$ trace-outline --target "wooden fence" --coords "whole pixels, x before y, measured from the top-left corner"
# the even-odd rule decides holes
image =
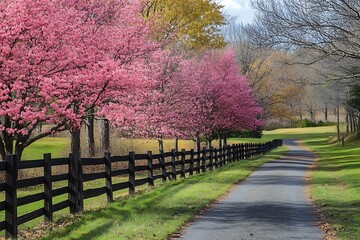
[[[199,152],[193,150],[187,151],[183,150],[179,152],[175,151],[154,154],[150,151],[145,154],[136,154],[132,151],[126,156],[112,156],[107,152],[103,158],[81,158],[79,154],[70,154],[68,158],[62,158],[52,159],[50,154],[44,154],[43,160],[17,161],[15,155],[8,155],[5,162],[0,162],[0,170],[5,176],[5,182],[0,182],[0,192],[4,192],[5,201],[0,202],[0,211],[6,215],[0,223],[0,231],[5,230],[6,238],[17,238],[18,232],[18,226],[36,218],[44,216],[44,222],[52,222],[54,212],[67,208],[73,213],[81,212],[84,208],[84,199],[90,198],[106,194],[108,203],[113,201],[113,192],[123,189],[128,189],[130,194],[134,193],[137,186],[147,184],[153,187],[155,179],[174,180],[179,176],[183,178],[187,175],[191,176],[196,173],[205,172],[222,166],[231,162],[250,158],[257,155],[264,154],[283,144],[281,140],[274,140],[263,144],[253,144],[249,143],[227,146],[221,149],[212,148],[208,149],[204,148]],[[43,201],[43,207],[18,217],[18,207],[39,201]],[[18,171],[40,168],[44,175],[25,179],[18,179]],[[40,193],[19,197],[17,195],[17,189],[43,185],[43,189]],[[104,179],[104,185],[98,188],[84,189],[84,183],[97,179]],[[84,166],[100,166],[105,170],[94,173],[87,173],[83,171]],[[67,166],[67,172],[62,174],[52,174],[53,166]],[[53,198],[67,193],[67,199],[54,205]],[[67,185],[53,190],[53,184],[60,181],[67,181]],[[124,176],[125,182],[113,183],[113,179],[118,176]],[[115,163],[123,163],[128,167],[115,168]]]

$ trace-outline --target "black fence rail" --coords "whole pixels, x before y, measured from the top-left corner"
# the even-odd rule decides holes
[[[220,149],[215,148],[203,149],[199,152],[192,150],[188,151],[184,149],[180,151],[162,152],[158,154],[154,154],[150,151],[145,154],[136,154],[132,152],[125,156],[112,156],[107,152],[103,158],[81,158],[79,154],[70,154],[68,158],[60,158],[52,159],[50,154],[44,154],[43,160],[18,161],[14,155],[8,155],[5,162],[0,162],[0,170],[5,176],[5,182],[0,182],[0,192],[4,192],[5,201],[0,202],[0,211],[6,215],[0,223],[0,231],[5,230],[5,238],[17,238],[18,232],[18,226],[39,217],[44,217],[44,222],[52,222],[54,213],[63,209],[69,208],[70,213],[76,213],[84,210],[84,200],[105,194],[108,202],[113,202],[113,192],[127,188],[130,194],[134,194],[136,187],[146,184],[153,186],[156,179],[168,180],[175,180],[179,177],[184,178],[192,175],[221,167],[231,162],[249,158],[266,153],[282,145],[282,140],[275,140],[266,143],[249,143],[226,146]],[[28,169],[40,168],[43,175],[25,179],[18,179],[19,170],[30,170]],[[17,209],[21,206],[34,203],[39,201],[43,201],[42,207],[20,216]],[[19,197],[17,195],[19,189],[37,186],[44,185],[40,193]],[[84,183],[99,179],[104,179],[104,185],[93,188],[84,189]],[[59,174],[53,174],[52,169],[57,166],[66,166],[67,172]],[[86,173],[83,167],[98,166],[101,170],[96,172]],[[54,198],[67,194],[67,199],[54,204]],[[68,181],[66,185],[53,189],[54,182]],[[121,177],[122,181],[113,182],[115,177]]]

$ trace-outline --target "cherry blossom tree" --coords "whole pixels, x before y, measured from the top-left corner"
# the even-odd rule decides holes
[[[210,144],[213,139],[223,135],[231,130],[254,129],[261,125],[259,118],[261,110],[253,99],[251,89],[245,76],[240,75],[233,51],[228,50],[210,51],[199,57],[192,57],[168,51],[158,51],[149,57],[146,69],[148,78],[148,86],[151,90],[145,92],[133,94],[131,102],[136,104],[132,106],[130,111],[123,109],[117,112],[126,112],[126,121],[113,114],[107,117],[113,122],[117,122],[117,126],[127,128],[132,136],[152,138],[158,138],[161,150],[162,138],[177,138],[198,139],[200,135],[206,138]],[[121,104],[113,107],[127,106],[129,104]]]
[[[80,126],[91,110],[108,103],[113,94],[122,95],[129,95],[129,88],[139,86],[138,79],[134,75],[138,66],[132,64],[133,60],[141,57],[144,52],[154,49],[156,45],[147,40],[148,29],[147,24],[140,16],[143,1],[111,0],[82,1],[10,0],[2,0],[0,4],[0,97],[1,101],[0,112],[0,152],[2,159],[7,154],[15,153],[20,160],[23,149],[40,138],[47,136],[53,132],[71,129],[75,136],[78,136]],[[36,135],[34,130],[38,125],[44,123],[53,125],[50,130]],[[72,149],[79,150],[78,141],[74,141]],[[12,147],[15,140],[15,149]]]
[[[262,122],[259,118],[261,113],[261,109],[255,101],[252,95],[252,91],[247,80],[246,76],[240,75],[238,67],[235,60],[235,54],[231,49],[217,51],[210,51],[206,53],[199,62],[196,71],[197,73],[191,74],[197,78],[198,83],[197,102],[194,114],[190,125],[205,137],[210,145],[212,140],[218,137],[220,138],[231,130],[254,129],[261,126]]]
[[[162,141],[163,138],[189,138],[189,133],[186,122],[188,121],[185,116],[187,112],[191,112],[194,105],[194,94],[190,94],[194,86],[194,82],[190,81],[189,68],[194,67],[194,59],[189,58],[182,54],[167,50],[159,50],[150,54],[144,63],[144,76],[149,76],[141,81],[144,88],[144,84],[149,91],[143,92],[136,91],[131,98],[126,99],[131,103],[125,104],[116,104],[112,107],[121,109],[116,112],[126,112],[126,118],[119,115],[108,114],[107,118],[112,122],[115,122],[117,127],[128,132],[132,137],[142,137],[158,139],[160,152],[163,150]],[[123,109],[123,106],[133,106],[129,109]],[[112,111],[105,111],[111,113]],[[122,102],[123,100],[117,102]]]

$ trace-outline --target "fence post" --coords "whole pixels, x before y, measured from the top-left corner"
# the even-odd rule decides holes
[[[44,154],[44,204],[44,219],[45,223],[47,223],[52,222],[53,218],[53,211],[52,206],[53,208],[52,193],[52,182],[51,175],[52,177],[51,159],[51,155],[50,153],[48,154]]]
[[[84,199],[83,182],[83,169],[82,162],[81,158],[80,153],[78,153],[76,154],[78,165],[78,174],[77,172],[78,180],[78,209],[77,211],[79,212],[84,210]]]
[[[206,149],[205,146],[202,150],[201,164],[201,168],[202,172],[206,172]]]
[[[78,178],[77,176],[78,172],[78,168],[77,159],[75,154],[71,153],[70,155],[69,153],[69,180],[68,182],[69,192],[70,212],[72,214],[74,214],[78,212],[77,204],[78,202],[78,182],[77,184]]]
[[[214,153],[214,158],[215,164],[214,162],[215,169],[218,168],[218,151],[216,147],[214,150],[215,155]]]
[[[238,161],[238,145],[237,144],[232,146],[235,146],[233,147],[234,149],[234,161]]]
[[[175,180],[177,179],[176,172],[176,167],[175,163],[176,159],[176,151],[177,150],[173,149],[171,151],[171,168],[172,178],[170,179]]]
[[[185,178],[185,149],[182,149],[181,154],[181,177],[184,178]]]
[[[189,175],[192,176],[193,176],[194,168],[194,149],[191,149],[190,160],[190,166]]]
[[[222,150],[222,148],[219,148],[218,151],[219,151],[218,154],[219,166],[222,167],[223,165]]]
[[[244,159],[244,145],[242,142],[240,145],[240,159]]]
[[[234,143],[231,148],[232,150],[231,149],[232,155],[232,161],[236,161],[236,147]]]
[[[129,152],[129,166],[128,164],[129,172],[129,194],[132,195],[135,193],[135,152]]]
[[[165,163],[165,159],[163,150],[160,151],[160,156],[159,161],[161,165],[162,175],[162,181],[165,182],[166,180],[167,175]]]
[[[225,146],[226,150],[226,156],[228,163],[231,163],[232,162],[231,155],[231,147],[228,145]]]
[[[107,152],[104,154],[105,164],[105,180],[107,199],[108,203],[114,202],[113,201],[113,197],[112,180],[112,176],[111,171],[112,173],[111,155],[109,152]]]
[[[201,150],[199,147],[197,154],[197,160],[196,158],[197,163],[196,172],[199,173],[200,173],[201,165]]]
[[[222,146],[221,152],[222,166],[226,165],[226,151],[225,146]]]
[[[245,145],[245,153],[246,159],[249,159],[249,145],[247,142]]]
[[[213,170],[213,147],[210,147],[209,152],[209,169],[212,170]]]
[[[153,164],[152,151],[148,151],[147,154],[147,158],[148,172],[149,186],[153,187],[154,185],[153,168]]]
[[[6,163],[5,196],[6,209],[5,210],[5,234],[6,238],[17,238],[18,233],[17,216],[17,189],[16,182],[18,173],[17,168],[17,160],[15,155],[6,155]]]

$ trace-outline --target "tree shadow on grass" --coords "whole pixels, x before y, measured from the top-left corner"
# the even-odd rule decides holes
[[[106,224],[102,225],[97,228],[88,230],[90,231],[84,234],[82,239],[90,239],[94,237],[104,235],[107,231],[105,230],[113,227],[116,221],[116,227],[120,227],[136,215],[149,214],[163,215],[160,221],[170,220],[185,215],[187,219],[203,209],[209,201],[208,199],[194,200],[182,198],[181,202],[177,202],[172,206],[167,205],[166,199],[173,196],[186,188],[190,185],[198,183],[212,183],[216,181],[221,184],[224,183],[235,182],[237,178],[225,180],[221,178],[219,174],[200,174],[184,180],[171,182],[157,188],[148,192],[141,193],[140,195],[124,199],[111,204],[107,207],[102,209],[84,212],[80,219],[62,229],[58,229],[51,233],[49,237],[44,239],[63,238],[67,238],[74,232],[79,233],[80,229],[86,229],[86,226],[97,219],[103,219]],[[222,168],[220,174],[224,171],[231,170],[242,169],[242,171],[253,170],[259,165],[256,160],[252,159],[250,160],[242,160],[245,164],[231,163]]]

